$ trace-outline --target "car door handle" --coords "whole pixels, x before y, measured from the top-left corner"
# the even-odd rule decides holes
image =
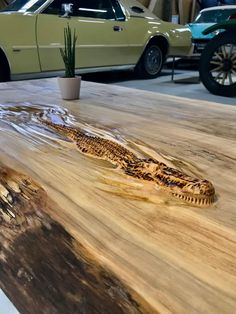
[[[123,28],[119,26],[113,26],[113,30],[117,32],[123,31]]]

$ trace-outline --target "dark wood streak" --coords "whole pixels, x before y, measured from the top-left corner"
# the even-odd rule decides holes
[[[1,202],[0,225],[0,286],[22,314],[27,313],[33,314],[38,313],[50,314],[57,313],[142,313],[155,313],[143,299],[132,290],[124,285],[117,277],[98,263],[82,244],[77,241],[59,224],[51,219],[46,213],[49,206],[56,206],[51,203],[43,189],[30,179],[2,165],[0,169],[0,183],[10,192],[12,199],[12,203],[10,207],[3,196],[4,192],[0,191]],[[4,216],[3,211],[10,215],[9,219]],[[20,187],[17,193],[15,186]],[[13,215],[8,212],[8,208]]]

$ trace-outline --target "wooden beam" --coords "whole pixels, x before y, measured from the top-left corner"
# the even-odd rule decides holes
[[[192,0],[192,5],[191,9],[190,22],[192,22],[195,16],[196,12],[196,0]]]
[[[184,24],[184,13],[183,4],[183,0],[178,0],[178,6],[179,18],[180,24]]]
[[[148,8],[149,9],[153,12],[154,9],[158,1],[159,0],[150,0],[150,2]]]

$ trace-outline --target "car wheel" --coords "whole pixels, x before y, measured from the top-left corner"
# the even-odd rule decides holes
[[[3,65],[2,67],[0,63],[0,82],[2,82],[6,81],[5,75],[5,71]]]
[[[201,56],[199,72],[200,72],[200,78],[205,87],[212,93],[218,95],[230,97],[236,95],[236,40],[235,36],[233,32],[228,31],[220,34],[215,37],[208,43],[203,52]]]
[[[154,78],[158,76],[162,68],[163,64],[163,53],[161,49],[160,49],[158,45],[152,44],[154,45],[151,45],[147,46],[135,69],[135,71],[138,75],[139,76],[145,78]]]
[[[10,71],[8,63],[6,58],[3,52],[2,51],[1,49],[0,52],[0,82],[2,82],[9,81],[10,79]]]
[[[0,66],[0,84],[2,82],[6,82],[7,81],[6,77],[1,68]]]

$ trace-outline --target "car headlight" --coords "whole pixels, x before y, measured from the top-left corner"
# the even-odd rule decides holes
[[[218,35],[220,32],[220,30],[216,30],[213,32],[214,36]]]

